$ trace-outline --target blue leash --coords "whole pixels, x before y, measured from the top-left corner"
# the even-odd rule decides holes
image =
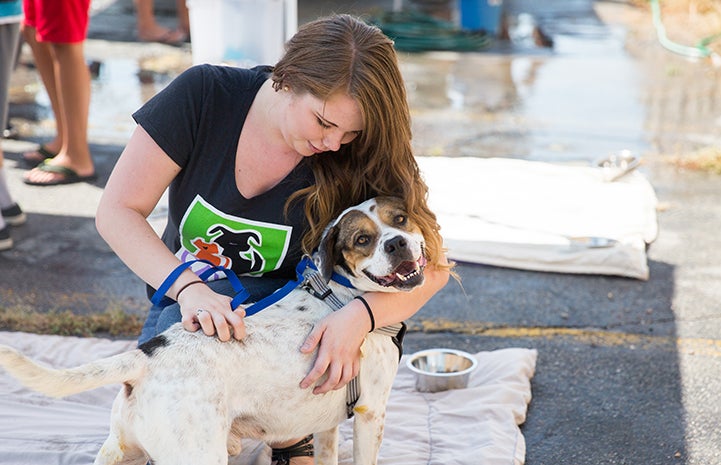
[[[163,282],[151,298],[151,302],[157,306],[168,306],[175,302],[174,300],[164,296],[172,285],[183,272],[195,263],[205,263],[211,266],[209,269],[204,271],[199,277],[201,280],[206,281],[213,274],[217,272],[223,272],[237,294],[233,299],[231,303],[232,309],[235,309],[249,297],[249,293],[245,289],[235,273],[231,270],[221,266],[217,266],[207,260],[201,259],[197,259],[182,263],[173,270]]]
[[[250,316],[277,302],[287,295],[304,281],[303,271],[308,267],[315,269],[315,265],[309,257],[303,257],[296,267],[296,280],[290,280],[282,287],[271,294],[249,306],[245,310],[246,316]]]
[[[250,294],[244,287],[235,273],[231,269],[215,265],[205,259],[197,259],[182,263],[171,272],[151,298],[151,302],[157,306],[167,306],[176,302],[164,295],[181,274],[193,264],[200,262],[208,264],[210,268],[202,272],[198,277],[205,282],[209,277],[218,272],[222,272],[230,282],[236,293],[231,302],[231,308],[234,310],[249,298]],[[268,296],[254,303],[245,309],[246,316],[250,316],[277,302],[287,295],[294,289],[303,284],[305,280],[303,273],[307,267],[317,271],[317,267],[308,256],[304,256],[295,268],[296,279],[288,281],[285,285]],[[343,276],[333,273],[332,279],[345,287],[354,288],[349,280]]]
[[[304,256],[296,267],[296,280],[290,280],[282,287],[271,294],[246,308],[246,316],[250,316],[279,301],[297,287],[302,286],[317,298],[324,300],[330,296],[328,304],[335,309],[339,309],[343,305],[326,285],[312,260],[308,256]],[[244,287],[237,276],[231,269],[214,265],[207,260],[197,259],[182,264],[175,268],[152,296],[151,301],[156,305],[165,302],[172,304],[173,300],[165,296],[165,294],[181,273],[190,267],[193,263],[200,262],[209,264],[211,268],[204,271],[199,275],[200,279],[205,281],[216,272],[223,272],[232,285],[236,293],[231,302],[233,311],[249,297],[249,293]],[[354,408],[360,396],[360,387],[357,375],[348,384],[346,392],[346,411],[348,419],[354,416]],[[399,324],[376,329],[393,338],[395,343],[401,352],[400,340],[405,332],[405,324]],[[348,279],[334,272],[331,279],[348,288],[355,288]],[[312,269],[315,273],[306,277],[303,272],[308,268]]]

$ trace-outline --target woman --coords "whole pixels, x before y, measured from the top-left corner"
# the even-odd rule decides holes
[[[449,274],[436,221],[426,204],[427,190],[412,154],[410,120],[403,81],[392,42],[377,29],[347,15],[337,15],[305,24],[287,44],[285,56],[273,67],[258,67],[250,70],[203,65],[189,69],[133,115],[138,125],[107,183],[97,214],[97,229],[124,262],[155,290],[181,262],[201,257],[246,276],[242,281],[254,300],[270,293],[295,276],[293,271],[303,253],[309,253],[317,246],[324,227],[344,209],[376,195],[396,195],[405,199],[408,210],[425,234],[429,264],[424,285],[411,293],[366,293],[377,327],[397,323],[413,315],[447,282]],[[341,388],[357,374],[361,343],[371,324],[363,303],[354,301],[320,321],[301,348],[305,353],[318,349],[317,361],[300,387],[311,387],[326,373],[328,378],[314,389],[315,394]],[[182,324],[189,332],[200,329],[225,341],[244,337],[243,309],[231,310],[232,291],[224,278],[203,285],[193,271],[185,270],[165,294],[178,302]],[[161,241],[146,220],[169,185],[169,221]],[[153,306],[140,339],[141,343],[172,323],[164,320],[170,309]],[[311,457],[294,457],[293,464],[312,463]]]

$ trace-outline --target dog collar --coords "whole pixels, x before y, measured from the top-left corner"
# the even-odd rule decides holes
[[[298,287],[305,289],[318,298],[322,300],[329,298],[333,300],[332,306],[336,306],[335,309],[341,308],[343,305],[332,292],[323,280],[317,268],[310,257],[304,256],[296,267],[296,280],[291,280],[282,287],[270,295],[249,306],[245,310],[247,316],[252,315],[277,302],[286,296],[294,289]],[[347,278],[335,272],[330,279],[346,287],[354,289],[354,287]]]

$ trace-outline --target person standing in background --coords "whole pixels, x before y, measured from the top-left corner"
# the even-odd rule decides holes
[[[95,170],[87,139],[87,133],[90,97],[90,73],[84,57],[84,45],[89,19],[90,0],[23,0],[24,15],[23,36],[30,47],[38,70],[50,100],[56,123],[56,138],[34,151],[23,154],[24,161],[35,168],[24,175],[24,182],[31,185],[46,186],[95,180]]]
[[[0,128],[7,127],[9,101],[8,100],[8,90],[20,40],[20,24],[23,16],[21,0],[0,0]],[[2,146],[0,147],[0,251],[7,250],[13,246],[13,241],[10,235],[9,226],[17,226],[26,222],[26,216],[10,194],[3,167],[4,157]]]
[[[179,45],[184,42],[188,41],[190,29],[189,24],[189,12],[186,4],[186,0],[176,0],[176,9],[178,24],[177,29],[169,29],[158,24],[155,18],[154,5],[154,0],[135,0],[138,39],[145,42],[157,42],[172,45]]]

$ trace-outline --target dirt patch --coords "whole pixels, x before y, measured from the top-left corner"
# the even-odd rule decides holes
[[[628,31],[626,46],[628,51],[638,62],[644,76],[641,98],[647,110],[645,128],[657,159],[684,169],[721,173],[721,140],[716,136],[721,126],[721,3],[713,0],[659,0],[659,16],[654,17],[651,1],[634,0],[623,14],[612,15],[611,21],[622,22]],[[694,49],[707,52],[705,56],[695,58],[681,53],[660,39],[659,30],[672,45],[678,45],[681,51]],[[609,11],[601,8],[601,16]]]
[[[683,156],[668,156],[667,161],[683,169],[709,172],[721,175],[721,147],[714,146],[701,149],[695,152],[690,153]]]
[[[135,337],[139,334],[142,327],[143,321],[140,316],[128,314],[120,310],[88,315],[78,315],[69,311],[41,313],[37,312],[19,312],[0,309],[0,329],[8,331],[21,331],[42,334],[89,337],[90,336],[98,337],[107,336],[118,338]]]

